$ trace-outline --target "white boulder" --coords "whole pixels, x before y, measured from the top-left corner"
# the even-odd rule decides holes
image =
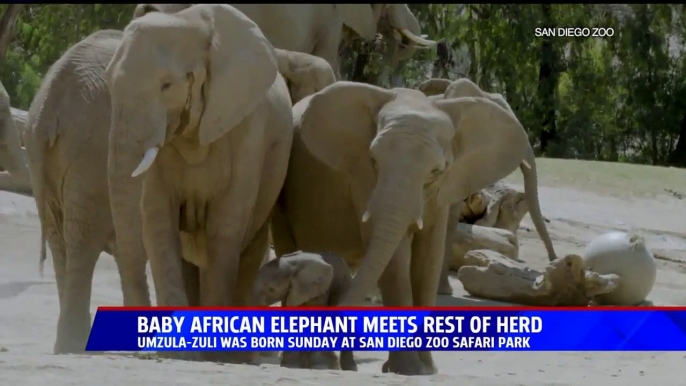
[[[640,236],[621,232],[611,232],[596,237],[587,247],[583,255],[584,268],[602,275],[609,274],[616,274],[621,278],[618,287],[609,293],[597,297],[596,301],[601,304],[610,305],[633,306],[644,302],[655,284],[657,269],[655,260],[651,252],[646,246],[644,241]]]

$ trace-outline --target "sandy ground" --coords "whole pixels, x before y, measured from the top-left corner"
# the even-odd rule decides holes
[[[682,384],[686,353],[632,352],[434,352],[439,374],[429,377],[407,377],[380,373],[386,352],[356,352],[359,369],[357,373],[316,370],[289,370],[267,363],[257,366],[198,363],[153,359],[142,359],[124,355],[58,356],[51,354],[58,313],[57,295],[51,264],[46,264],[45,278],[38,275],[39,224],[32,198],[0,192],[0,357],[0,385],[169,385],[229,384],[234,385],[342,385],[346,384],[391,385],[463,384],[472,385],[643,385],[651,382],[659,385]],[[539,163],[541,204],[558,253],[581,253],[586,244],[597,234],[611,229],[634,230],[644,235],[658,259],[657,283],[649,299],[657,305],[686,305],[686,253],[686,199],[681,199],[665,190],[670,189],[686,194],[686,170],[639,168],[590,167],[588,163],[545,160]],[[112,257],[103,253],[96,269],[93,292],[92,313],[100,305],[121,305],[122,299],[117,271]],[[547,264],[544,249],[527,215],[520,227],[521,257],[537,269]],[[451,277],[455,295],[439,297],[439,305],[477,305],[481,302],[467,299],[457,279]],[[521,190],[521,176],[513,175],[507,181]],[[653,179],[641,178],[649,174]]]

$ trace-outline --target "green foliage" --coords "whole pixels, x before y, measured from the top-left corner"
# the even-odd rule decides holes
[[[686,141],[681,122],[686,122],[686,64],[683,53],[686,36],[686,10],[683,5],[665,4],[604,5],[598,4],[424,4],[410,4],[425,34],[434,40],[443,42],[445,50],[418,50],[412,58],[391,67],[384,44],[367,45],[357,41],[342,47],[341,73],[348,79],[352,78],[386,87],[413,87],[432,77],[451,78],[468,77],[488,92],[503,93],[529,134],[538,153],[554,157],[660,164],[667,163],[679,140]],[[15,27],[15,35],[0,69],[0,76],[16,108],[27,109],[49,66],[73,44],[99,29],[122,29],[130,20],[135,5],[105,5],[101,4],[53,5],[26,4]],[[535,29],[545,27],[613,28],[615,35],[604,37],[536,37]]]
[[[91,4],[57,5],[25,4],[15,27],[13,39],[0,70],[0,78],[7,89],[14,107],[27,110],[39,86],[43,76],[54,62],[72,45],[96,31],[104,29],[123,29],[131,19],[135,6],[131,4],[119,4],[115,5]],[[4,12],[6,5],[1,5],[0,12]]]

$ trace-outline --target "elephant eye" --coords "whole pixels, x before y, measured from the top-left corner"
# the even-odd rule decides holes
[[[167,82],[163,83],[161,90],[164,91],[168,90],[171,86],[171,82]]]

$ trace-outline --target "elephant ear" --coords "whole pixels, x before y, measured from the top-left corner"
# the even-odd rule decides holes
[[[444,94],[453,81],[446,79],[437,78],[433,78],[423,82],[418,86],[418,90],[422,92],[427,96],[432,96],[442,94]]]
[[[208,79],[205,85],[205,108],[199,127],[199,140],[201,145],[205,146],[221,137],[251,114],[266,97],[277,76],[277,63],[273,48],[255,23],[235,8],[227,5],[213,4],[203,4],[194,6],[180,13],[191,15],[198,14],[208,23],[212,31],[207,68]]]
[[[288,262],[296,266],[295,267],[290,286],[286,299],[286,306],[300,306],[317,297],[326,293],[330,288],[333,278],[333,267],[322,259],[320,255],[308,254],[302,255]]]
[[[374,15],[374,11],[371,4],[335,4],[336,9],[342,19],[343,23],[352,29],[366,41],[371,41],[375,39],[377,31],[376,28],[377,24],[377,20]]]
[[[435,101],[434,105],[449,115],[455,129],[455,135],[452,142],[453,161],[447,171],[442,184],[439,189],[437,200],[439,205],[448,205],[462,200],[472,194],[509,175],[523,162],[530,146],[526,132],[515,117],[488,98],[478,97],[465,97]]]
[[[358,166],[361,160],[368,160],[370,145],[376,134],[376,120],[379,110],[395,97],[394,93],[379,87],[367,84],[344,81],[339,81],[329,86],[307,99],[300,102],[294,109],[296,128],[304,144],[313,155],[335,170],[350,173]],[[299,118],[296,110],[302,107],[303,102],[309,103]],[[370,169],[372,163],[367,162]]]

